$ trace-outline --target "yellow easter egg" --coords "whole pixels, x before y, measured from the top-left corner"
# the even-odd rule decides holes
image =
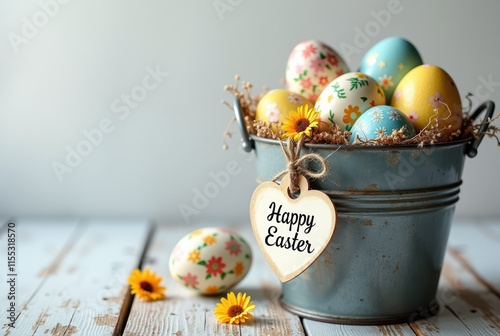
[[[446,139],[448,135],[457,130],[461,127],[463,118],[461,101],[459,93],[455,83],[451,77],[442,68],[432,65],[422,65],[413,69],[405,75],[396,88],[391,101],[392,106],[406,114],[412,122],[415,128],[417,133],[426,127],[437,123],[438,128],[441,129],[441,139]]]
[[[262,97],[258,104],[256,112],[256,119],[259,119],[265,122],[276,122],[280,121],[282,117],[286,117],[291,110],[296,111],[298,107],[307,104],[310,108],[314,107],[310,100],[290,91],[282,89],[276,89],[269,92]]]

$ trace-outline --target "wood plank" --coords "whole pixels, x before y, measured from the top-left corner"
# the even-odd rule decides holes
[[[128,323],[124,335],[134,336],[139,335],[305,335],[298,317],[283,310],[277,302],[280,291],[279,282],[262,255],[249,227],[241,228],[231,228],[240,233],[250,244],[254,255],[253,265],[248,275],[233,291],[243,291],[252,296],[252,300],[257,306],[253,313],[254,319],[242,326],[222,324],[217,321],[213,313],[216,303],[220,301],[220,296],[199,296],[180,285],[172,279],[169,273],[168,262],[171,251],[179,239],[196,228],[182,228],[160,227],[156,233],[147,258],[148,262],[144,266],[149,267],[162,276],[167,287],[167,300],[152,302],[144,302],[140,300],[134,300]]]
[[[494,254],[495,244],[485,243],[486,239],[481,232],[483,223],[455,222],[450,233],[449,247],[446,255],[437,298],[441,306],[441,312],[437,316],[411,323],[412,328],[419,335],[431,335],[439,333],[441,335],[498,335],[500,331],[500,299],[490,289],[488,284],[479,277],[475,269],[478,263],[487,274],[492,273],[485,268],[491,265],[492,258],[487,257]],[[465,250],[469,256],[480,256],[488,260],[471,263],[464,255]]]
[[[395,336],[415,336],[414,332],[407,323],[403,324],[372,326],[366,326],[344,325],[324,323],[312,320],[304,319],[303,322],[307,335],[320,336],[340,335],[345,336],[367,336],[372,335]]]
[[[500,268],[496,256],[500,255],[500,221],[473,221],[467,222],[455,223],[450,235],[449,251],[455,259],[459,261],[463,267],[467,269],[481,282],[500,298]]]
[[[411,327],[418,336],[431,335],[439,334],[440,335],[471,335],[471,332],[449,307],[443,304],[438,315],[425,319],[410,323]],[[449,295],[444,287],[441,287],[440,292],[438,292],[438,298],[441,295]]]
[[[16,291],[16,298],[17,318],[24,312],[23,309],[30,303],[32,298],[36,295],[48,276],[49,271],[57,268],[56,257],[64,251],[64,247],[70,240],[78,225],[78,219],[56,219],[52,220],[44,219],[35,220],[27,218],[11,219],[16,225],[15,229],[16,237],[16,272],[17,276]],[[5,294],[7,291],[6,283],[2,281],[0,288],[2,295],[0,295],[0,305],[5,308],[9,303]],[[0,251],[7,251],[7,242],[6,238],[7,230],[1,230]],[[2,324],[1,330],[5,332],[10,332],[7,324]],[[5,254],[0,254],[2,259],[1,264],[5,265],[7,262]],[[49,233],[47,230],[48,227],[55,228]],[[39,239],[44,236],[48,239]]]
[[[46,280],[27,305],[18,319],[16,330],[12,330],[11,335],[98,335],[111,334],[115,328],[123,301],[128,292],[127,276],[138,263],[149,228],[148,222],[143,220],[115,221],[92,221],[84,223],[74,239],[61,250],[43,276]],[[52,225],[46,225],[43,232],[39,233],[37,240],[51,241],[59,228]],[[26,257],[21,260],[36,258],[37,250],[21,242],[20,249],[24,250]]]

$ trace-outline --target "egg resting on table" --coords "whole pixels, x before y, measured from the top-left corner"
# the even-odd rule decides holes
[[[289,57],[286,68],[286,88],[291,91],[302,95],[307,98],[314,104],[317,98],[326,86],[337,77],[349,71],[348,67],[339,54],[330,47],[322,42],[312,40],[308,40],[300,43],[294,47]]]
[[[303,105],[307,105],[312,108],[313,104],[311,101],[291,91],[280,89],[271,90],[262,97],[257,106],[255,119],[264,121],[265,122],[278,122],[284,117],[288,116],[291,110],[297,111],[297,108]]]
[[[461,128],[463,116],[460,96],[456,85],[452,78],[442,68],[432,65],[421,65],[411,70],[401,81],[397,87],[391,101],[391,105],[406,114],[412,122],[415,128],[417,133],[432,123],[437,125],[442,135],[440,139],[444,140],[453,132]]]
[[[394,92],[396,87],[404,76],[412,69],[422,64],[422,59],[419,53],[412,43],[403,38],[395,37],[389,37],[375,44],[365,55],[359,67],[358,71],[368,75],[376,79],[383,88],[386,96],[386,104],[390,104]]]
[[[354,143],[357,138],[363,141],[366,141],[379,138],[385,135],[391,135],[394,130],[399,130],[403,127],[405,127],[403,134],[407,136],[407,140],[413,138],[416,134],[413,124],[405,114],[391,106],[381,105],[369,109],[358,118],[351,130],[352,134],[349,142]]]
[[[320,120],[319,125],[321,131],[328,129],[329,125],[335,124],[348,131],[351,129],[355,122],[365,111],[374,106],[385,104],[385,96],[382,87],[378,84],[376,80],[364,74],[357,72],[349,72],[337,78],[329,84],[323,91],[315,104],[315,108],[319,115]]]
[[[252,254],[249,246],[243,238],[235,232],[221,228],[209,227],[191,232],[180,240],[173,249],[169,261],[169,267],[171,275],[180,285],[201,294],[214,294],[228,290],[242,280],[248,272],[251,265]]]

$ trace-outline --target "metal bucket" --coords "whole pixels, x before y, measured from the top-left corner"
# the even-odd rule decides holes
[[[311,181],[311,188],[323,191],[333,200],[338,213],[337,228],[330,244],[319,258],[304,272],[294,279],[282,285],[281,304],[288,310],[301,316],[330,323],[355,324],[377,324],[398,323],[433,315],[439,310],[435,298],[451,223],[459,192],[465,156],[474,157],[481,141],[481,137],[419,148],[415,145],[403,146],[311,145],[305,145],[301,153],[313,152],[323,156],[328,164],[328,175],[324,178]],[[275,175],[286,168],[286,160],[278,141],[248,135],[243,122],[239,101],[235,99],[234,108],[243,138],[243,148],[248,152],[255,150],[259,182],[272,180]],[[493,115],[494,103],[489,101],[482,104],[471,117],[475,120],[483,111],[487,111],[484,120]],[[482,132],[486,131],[488,125],[482,125]],[[309,169],[320,169],[311,164]]]

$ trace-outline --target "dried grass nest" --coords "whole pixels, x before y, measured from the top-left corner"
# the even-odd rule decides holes
[[[391,145],[399,145],[418,144],[418,148],[427,145],[431,145],[440,142],[448,142],[466,139],[473,137],[477,138],[482,134],[497,141],[497,145],[500,146],[500,128],[490,123],[499,118],[500,114],[493,118],[481,123],[473,124],[471,117],[472,102],[470,98],[473,94],[469,93],[466,97],[468,104],[466,111],[464,111],[462,128],[452,133],[443,141],[439,140],[444,129],[439,129],[437,124],[430,124],[421,131],[415,137],[408,139],[404,133],[404,128],[397,130],[393,130],[392,134],[383,136],[373,140],[356,142],[356,145],[378,146]],[[271,139],[284,139],[280,123],[267,123],[260,120],[255,120],[256,109],[260,99],[270,90],[265,86],[260,94],[252,94],[253,85],[249,82],[241,81],[242,90],[240,92],[240,75],[235,75],[235,84],[224,86],[223,90],[230,93],[240,101],[246,127],[248,132],[259,137]],[[317,127],[311,136],[305,136],[304,142],[311,144],[328,144],[351,145],[349,141],[351,133],[336,125],[331,125],[328,131],[319,132]],[[230,130],[236,120],[234,115],[223,135],[223,148],[227,150],[226,138],[230,138],[233,134]],[[480,132],[480,127],[485,124],[491,124],[485,132]],[[220,101],[227,106],[233,111],[233,107],[225,100]],[[278,129],[278,133],[272,132],[272,124],[278,124],[273,128]]]

